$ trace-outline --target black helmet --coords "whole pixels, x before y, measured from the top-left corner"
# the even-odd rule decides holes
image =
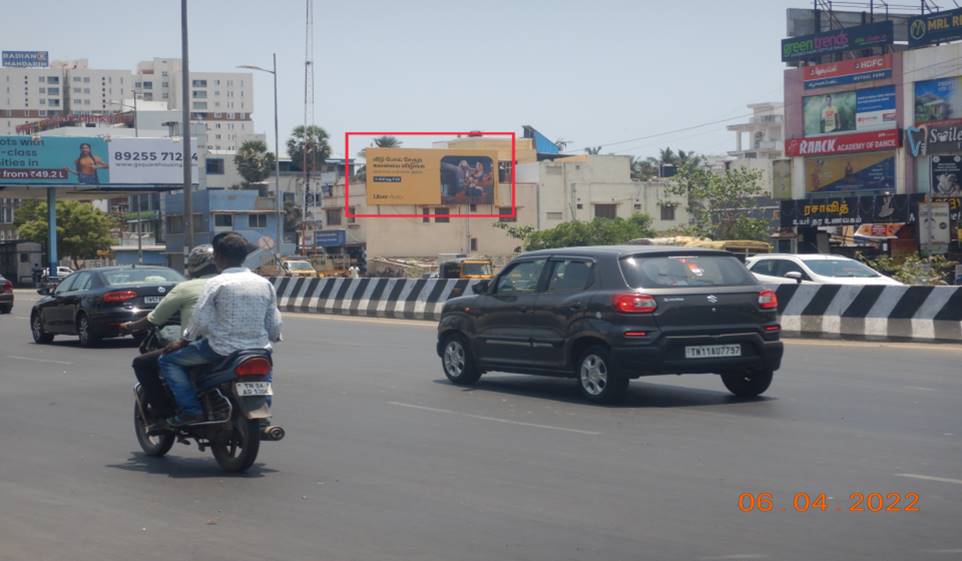
[[[186,271],[190,277],[195,277],[200,272],[214,264],[213,253],[213,247],[209,244],[203,244],[195,247],[191,250],[187,258]]]

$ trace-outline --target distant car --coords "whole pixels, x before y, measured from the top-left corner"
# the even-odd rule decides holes
[[[657,374],[718,373],[728,390],[739,396],[757,396],[768,388],[775,370],[779,369],[783,353],[775,292],[760,285],[739,260],[730,253],[719,250],[657,246],[608,246],[553,249],[531,252],[512,260],[496,278],[473,285],[474,295],[449,299],[443,307],[436,347],[446,377],[457,385],[475,384],[484,372],[493,371],[577,378],[582,395],[592,402],[614,402],[624,394],[630,379]]]
[[[14,303],[13,283],[1,275],[0,276],[0,314],[9,314],[12,310]]]
[[[771,276],[753,272],[753,275],[760,284],[767,285],[776,285],[789,284],[794,285],[799,284],[797,280],[784,277]]]
[[[57,274],[58,278],[64,278],[68,276],[74,272],[74,270],[64,266],[57,266]]]
[[[32,307],[30,318],[31,330],[35,343],[50,343],[56,335],[77,335],[82,346],[96,346],[102,339],[120,336],[119,327],[124,322],[140,319],[153,309],[176,284],[183,281],[184,277],[176,271],[165,267],[149,266],[120,266],[85,269],[74,273],[65,278],[55,289],[43,288],[37,291],[45,296]]]
[[[854,285],[878,285],[901,286],[901,283],[876,271],[856,260],[844,256],[823,254],[768,254],[751,257],[747,260],[746,264],[753,274],[787,278],[797,282],[807,281],[818,284]]]

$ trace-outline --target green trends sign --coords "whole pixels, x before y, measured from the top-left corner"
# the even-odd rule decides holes
[[[894,41],[894,32],[892,20],[833,30],[815,34],[782,39],[782,62],[788,62],[812,59],[824,54],[845,51],[853,51],[881,45],[891,45]]]

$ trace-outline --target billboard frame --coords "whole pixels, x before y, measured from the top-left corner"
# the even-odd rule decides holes
[[[490,213],[460,213],[434,214],[428,215],[437,218],[517,218],[516,189],[516,169],[517,165],[516,148],[516,140],[517,134],[513,132],[485,131],[471,131],[439,132],[423,131],[389,132],[351,131],[345,133],[345,155],[350,154],[350,136],[462,136],[469,137],[502,136],[510,137],[511,143],[511,210],[510,214]],[[363,218],[423,218],[425,214],[409,213],[382,214],[364,213],[351,213],[349,204],[350,198],[350,176],[345,157],[345,217],[350,219]]]

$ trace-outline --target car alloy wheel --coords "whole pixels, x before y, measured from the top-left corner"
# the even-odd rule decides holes
[[[470,349],[467,345],[467,341],[461,334],[452,334],[447,337],[443,344],[443,351],[441,357],[443,370],[447,378],[454,384],[463,386],[474,385],[479,379],[482,373],[474,362]]]
[[[53,339],[53,335],[49,334],[44,331],[41,317],[39,312],[33,314],[31,321],[31,330],[34,341],[39,344],[46,343],[50,343]]]
[[[582,360],[580,370],[580,378],[582,386],[586,393],[592,396],[600,396],[604,391],[608,384],[608,368],[603,358],[595,354],[588,354]]]
[[[443,360],[446,373],[453,378],[459,378],[464,372],[466,364],[466,355],[464,347],[460,340],[452,338],[445,347]]]

